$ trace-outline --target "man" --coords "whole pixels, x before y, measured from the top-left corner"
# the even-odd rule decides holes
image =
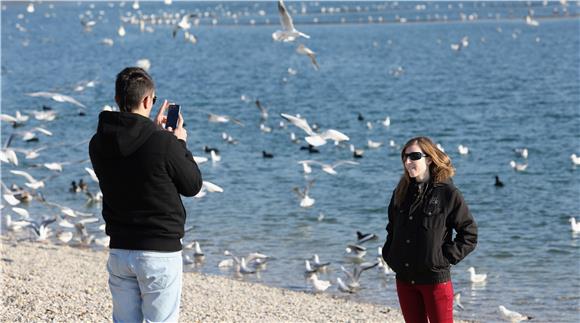
[[[89,145],[89,154],[103,194],[103,217],[106,223],[106,232],[110,237],[110,249],[107,267],[109,274],[109,285],[113,301],[113,322],[178,321],[182,274],[181,239],[184,234],[186,215],[180,196],[193,196],[198,193],[202,185],[201,173],[186,146],[187,133],[183,126],[183,120],[181,114],[175,129],[162,129],[166,118],[163,114],[169,103],[165,100],[153,122],[149,117],[156,100],[154,83],[151,77],[142,68],[128,67],[119,73],[116,80],[115,100],[121,112],[103,111],[99,116],[98,128]]]

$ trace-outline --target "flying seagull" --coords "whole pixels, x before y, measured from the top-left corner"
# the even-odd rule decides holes
[[[276,41],[290,42],[294,41],[298,37],[310,38],[310,36],[296,30],[293,23],[292,18],[289,14],[286,8],[283,0],[278,0],[278,9],[281,23],[283,30],[278,30],[272,34],[272,38]]]

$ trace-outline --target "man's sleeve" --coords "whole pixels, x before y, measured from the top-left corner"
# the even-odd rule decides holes
[[[169,174],[177,188],[180,194],[189,197],[195,196],[201,189],[202,185],[202,177],[199,169],[193,158],[191,152],[187,149],[185,141],[181,140],[171,140],[169,144],[168,153],[168,170]]]

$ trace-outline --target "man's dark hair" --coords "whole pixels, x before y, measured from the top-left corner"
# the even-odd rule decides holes
[[[151,77],[144,69],[137,67],[127,67],[120,72],[117,76],[115,87],[115,97],[119,106],[120,111],[129,112],[138,107],[143,97],[151,93],[155,88],[154,83]]]

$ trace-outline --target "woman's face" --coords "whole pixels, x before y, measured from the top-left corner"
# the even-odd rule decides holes
[[[403,162],[404,166],[408,173],[411,178],[415,178],[417,181],[421,182],[429,178],[429,166],[432,161],[430,157],[426,157],[425,154],[417,144],[413,144],[405,149],[404,153]]]

